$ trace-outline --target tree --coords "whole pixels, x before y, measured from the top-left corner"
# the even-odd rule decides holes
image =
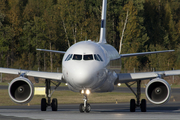
[[[127,11],[129,11],[128,20],[126,27],[126,31],[124,32],[124,36],[122,49],[122,53],[135,53],[141,51],[141,52],[147,50],[144,47],[144,45],[148,38],[144,30],[141,24],[142,24],[143,21],[140,21],[139,19],[138,12],[139,14],[137,7],[135,6],[133,1],[129,1],[128,4],[125,5],[123,9],[123,14],[120,15],[120,18],[121,22],[119,22],[119,31],[123,31],[122,30],[124,26],[124,22],[121,21],[124,21],[126,17]],[[141,65],[142,64],[138,57],[133,57],[131,58],[126,58],[122,60],[122,62],[127,70],[133,70],[135,68],[139,68]]]

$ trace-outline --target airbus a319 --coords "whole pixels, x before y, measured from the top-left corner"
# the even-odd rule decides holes
[[[166,71],[155,72],[133,73],[117,73],[111,69],[111,63],[115,61],[120,62],[120,58],[127,57],[159,53],[170,52],[175,50],[171,50],[148,52],[137,53],[125,54],[119,54],[117,50],[106,42],[106,14],[107,0],[103,0],[102,7],[100,38],[99,42],[94,42],[90,40],[86,41],[82,41],[77,43],[73,45],[66,51],[56,51],[54,50],[36,49],[40,51],[51,52],[59,53],[64,55],[62,62],[62,73],[42,72],[39,71],[23,70],[7,68],[0,68],[0,73],[15,74],[19,74],[19,77],[13,79],[9,85],[8,90],[9,95],[12,100],[16,103],[21,104],[30,102],[33,97],[34,93],[34,88],[33,83],[26,76],[33,76],[38,83],[39,78],[44,78],[45,80],[46,94],[47,98],[42,98],[41,103],[41,110],[46,111],[47,107],[50,106],[52,107],[52,111],[58,111],[58,102],[56,98],[51,100],[51,82],[56,81],[57,83],[55,89],[62,83],[67,83],[69,89],[75,92],[81,92],[84,96],[83,103],[79,107],[79,112],[91,112],[91,107],[87,98],[88,94],[95,92],[110,92],[114,90],[114,85],[117,85],[119,83],[125,83],[135,95],[137,100],[131,98],[130,103],[130,111],[135,112],[136,107],[140,107],[142,112],[146,112],[146,99],[140,99],[141,91],[141,81],[149,79],[150,81],[147,85],[145,91],[146,96],[149,101],[154,104],[161,104],[165,103],[169,100],[171,92],[171,88],[169,84],[162,78],[165,76],[176,75],[180,75],[180,70]],[[133,81],[137,83],[137,92],[133,91],[129,82],[133,82]]]

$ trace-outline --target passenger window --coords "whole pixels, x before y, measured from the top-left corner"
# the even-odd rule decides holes
[[[97,55],[95,53],[94,55],[94,59],[98,61],[100,61]]]
[[[97,55],[102,62],[103,60],[99,54],[97,54]]]
[[[91,54],[89,55],[84,55],[83,59],[86,60],[93,60],[93,55]]]
[[[73,59],[74,60],[82,60],[82,55],[74,54]]]
[[[72,57],[72,54],[69,54],[65,60],[65,61],[69,61]]]

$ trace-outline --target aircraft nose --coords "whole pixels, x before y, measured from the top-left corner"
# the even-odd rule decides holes
[[[75,73],[77,73],[73,75],[75,85],[76,84],[82,86],[87,86],[91,84],[92,80],[92,75],[90,74],[93,74],[89,72],[91,71],[84,69],[77,69]]]
[[[94,71],[92,67],[93,66],[81,65],[77,65],[73,66],[69,71],[71,72],[69,72],[69,76],[71,76],[71,78],[69,82],[77,86],[87,87],[91,85],[92,83],[93,85],[93,77]]]

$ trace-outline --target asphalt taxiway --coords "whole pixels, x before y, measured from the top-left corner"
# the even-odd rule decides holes
[[[38,106],[0,106],[0,119],[3,120],[179,120],[180,118],[180,102],[171,102],[164,105],[158,106],[147,103],[147,112],[140,112],[140,111],[139,107],[135,112],[129,112],[129,103],[109,104],[91,104],[92,109],[90,113],[80,113],[78,109],[79,105],[77,104],[58,105],[58,111],[51,111],[51,107],[48,107],[47,111],[40,111],[40,105]]]
[[[116,103],[108,104],[91,104],[92,109],[90,113],[80,113],[78,107],[79,109],[79,104],[69,104],[63,105],[59,104],[58,109],[58,111],[54,112],[53,110],[52,112],[50,107],[48,107],[47,111],[44,112],[40,111],[40,105],[34,106],[16,105],[18,106],[0,106],[0,120],[180,120],[180,89],[172,89],[171,99],[170,99],[169,103],[157,106],[149,103],[147,105],[147,112],[140,112],[139,108],[136,109],[136,112],[133,113],[129,112],[129,103],[122,103],[114,104]],[[115,89],[115,91],[128,92],[132,92],[127,88],[123,88],[119,87]],[[68,90],[68,88],[66,87],[61,87],[57,90]],[[4,87],[0,86],[0,89],[6,89],[8,88]],[[144,91],[144,89],[142,89],[142,94]]]

